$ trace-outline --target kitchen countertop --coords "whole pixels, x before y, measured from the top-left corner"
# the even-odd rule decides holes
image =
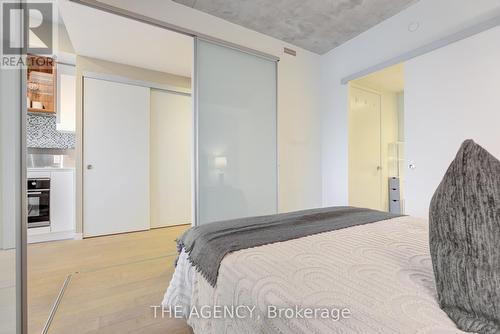
[[[61,167],[63,168],[57,167],[37,167],[35,168],[27,168],[28,173],[29,172],[31,172],[50,171],[48,172],[55,171],[75,171],[75,167]]]

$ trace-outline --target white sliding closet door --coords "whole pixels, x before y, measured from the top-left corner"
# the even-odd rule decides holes
[[[85,237],[149,229],[150,224],[149,213],[149,166],[150,92],[149,88],[120,83],[89,78],[84,78],[84,214],[83,231]]]
[[[192,115],[191,96],[177,93],[152,89],[151,94],[151,227],[159,227],[171,225],[187,224],[192,222],[192,152],[193,138]]]
[[[276,61],[199,39],[197,38],[195,72],[197,140],[197,225],[220,220],[277,213],[277,144]]]

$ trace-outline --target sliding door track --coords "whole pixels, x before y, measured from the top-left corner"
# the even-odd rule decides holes
[[[77,274],[77,271],[76,273],[72,273],[66,276],[66,277],[60,289],[57,297],[50,311],[49,316],[42,330],[41,334],[47,334],[58,308],[71,279],[73,275],[73,274]]]

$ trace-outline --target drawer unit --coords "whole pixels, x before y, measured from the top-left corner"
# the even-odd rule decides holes
[[[400,179],[395,177],[390,177],[388,181],[389,190],[388,195],[389,193],[389,211],[390,213],[401,214],[402,212],[401,202],[400,183]]]

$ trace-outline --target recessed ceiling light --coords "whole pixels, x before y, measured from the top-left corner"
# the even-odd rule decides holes
[[[413,32],[417,31],[420,27],[420,23],[415,21],[413,22],[411,22],[408,26],[408,30],[409,32]]]

